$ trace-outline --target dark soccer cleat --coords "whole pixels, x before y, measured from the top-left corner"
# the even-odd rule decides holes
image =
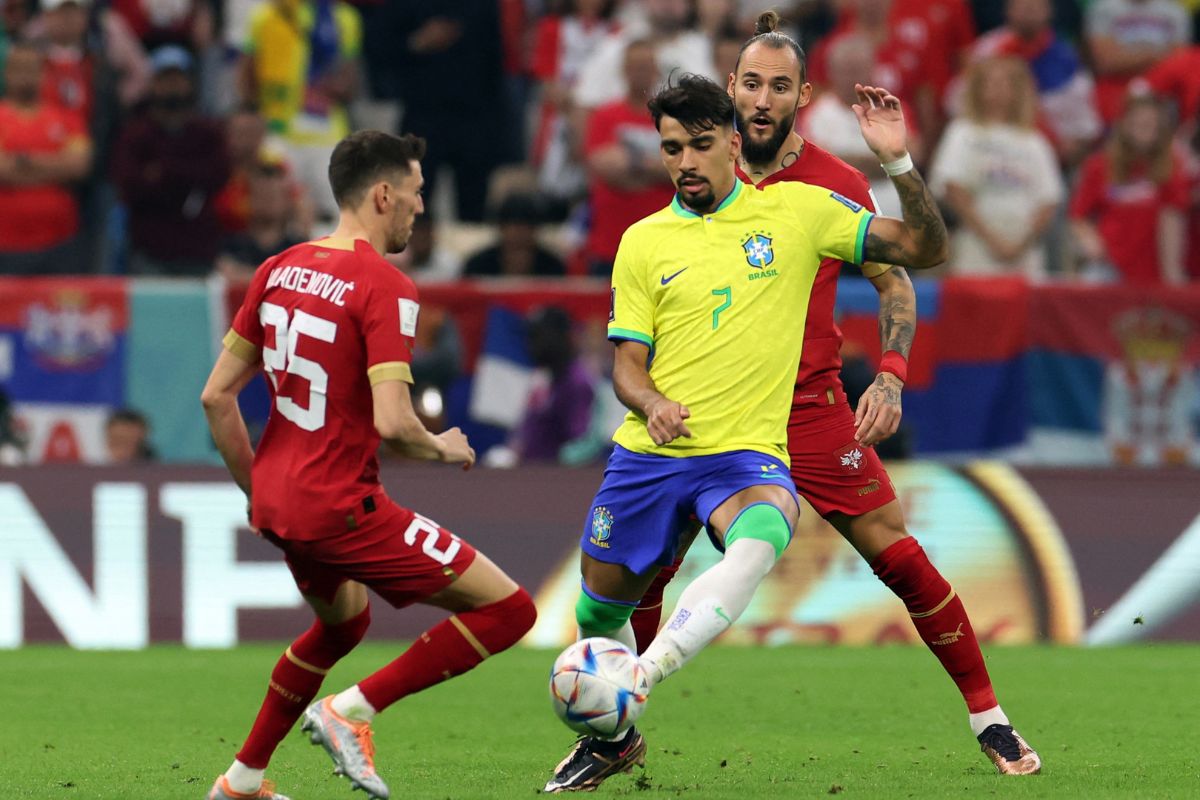
[[[557,793],[573,791],[593,791],[605,780],[615,774],[631,771],[634,765],[644,766],[646,747],[645,740],[635,728],[631,728],[624,738],[615,742],[609,742],[589,737],[580,737],[566,757],[556,768],[554,777],[546,784],[542,791],[546,793]]]
[[[1000,774],[1011,775],[1027,775],[1039,773],[1041,769],[1041,758],[1010,725],[991,724],[977,738],[981,745],[981,749],[990,759]]]
[[[301,730],[308,734],[312,743],[322,745],[335,763],[335,774],[346,776],[351,782],[354,789],[362,789],[374,800],[387,800],[389,793],[388,787],[375,771],[373,759],[374,751],[371,729],[369,723],[351,721],[332,709],[332,695],[315,702],[304,712]]]
[[[269,781],[263,781],[259,789],[253,793],[242,793],[234,791],[229,785],[225,776],[221,775],[217,779],[205,800],[290,800],[285,796],[275,792],[274,785]]]

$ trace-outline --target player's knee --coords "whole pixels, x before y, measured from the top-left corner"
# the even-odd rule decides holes
[[[621,602],[602,597],[588,590],[585,586],[581,592],[575,608],[577,624],[581,630],[591,634],[603,634],[612,632],[622,628],[632,615],[636,604]]]
[[[740,511],[726,533],[725,542],[726,550],[738,539],[754,539],[768,543],[773,547],[776,559],[780,558],[791,540],[792,526],[782,510],[773,504],[765,502],[758,502],[750,505]]]
[[[503,599],[457,615],[459,625],[467,630],[483,650],[483,658],[503,651],[517,643],[533,626],[537,617],[536,608],[531,597],[524,588],[518,587],[513,593]]]
[[[531,630],[536,622],[537,616],[536,606],[528,592],[522,587],[518,587],[516,591],[502,602],[506,607],[506,615],[510,629],[515,635],[514,643]]]

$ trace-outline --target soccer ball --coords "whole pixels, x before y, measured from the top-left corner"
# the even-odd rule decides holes
[[[613,736],[621,734],[634,724],[644,709],[650,688],[647,674],[634,653],[624,645],[611,639],[597,637],[580,640],[562,652],[553,665],[550,678],[550,695],[555,712],[566,725],[577,732],[587,735]]]

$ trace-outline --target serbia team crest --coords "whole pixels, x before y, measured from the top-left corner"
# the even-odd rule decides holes
[[[746,254],[746,259],[749,265],[757,269],[764,269],[774,261],[773,243],[770,237],[756,232],[744,241],[742,246]]]

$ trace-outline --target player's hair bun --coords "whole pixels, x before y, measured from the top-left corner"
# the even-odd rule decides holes
[[[778,13],[773,10],[768,10],[759,15],[756,21],[754,32],[756,36],[768,33],[775,32],[778,28],[780,20]]]

